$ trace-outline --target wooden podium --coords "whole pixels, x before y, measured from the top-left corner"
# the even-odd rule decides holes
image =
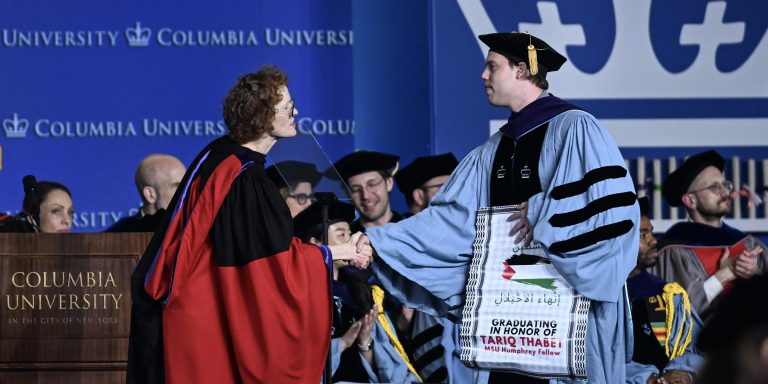
[[[151,237],[152,233],[77,233],[73,234],[0,234],[0,290],[2,302],[0,306],[0,383],[124,383],[127,359],[131,301],[130,292],[130,276]]]

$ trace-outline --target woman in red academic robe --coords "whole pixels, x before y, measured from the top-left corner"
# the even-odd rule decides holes
[[[164,223],[156,233],[132,277],[132,312],[128,372],[128,383],[318,383],[321,378],[329,344],[331,326],[329,273],[332,259],[344,259],[362,267],[368,266],[371,250],[357,253],[353,244],[326,247],[304,244],[293,236],[291,215],[278,190],[264,173],[265,155],[278,140],[296,135],[296,108],[287,87],[287,76],[276,67],[267,66],[255,73],[241,76],[224,101],[224,117],[229,133],[207,145],[193,161],[175,195]]]

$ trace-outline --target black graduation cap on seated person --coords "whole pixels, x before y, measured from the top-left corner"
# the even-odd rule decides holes
[[[300,212],[294,219],[294,235],[299,238],[303,239],[308,235],[317,234],[321,233],[323,220],[322,204],[318,203],[314,203],[306,209]],[[328,204],[328,224],[331,225],[342,221],[350,223],[355,219],[355,208],[350,204],[336,201]]]
[[[490,50],[503,55],[509,59],[515,58],[525,62],[528,66],[532,75],[536,75],[541,68],[543,73],[557,71],[568,60],[563,55],[559,53],[542,40],[526,32],[502,32],[498,33],[487,34],[477,36],[481,41],[488,46]]]
[[[651,209],[650,205],[650,201],[648,197],[646,196],[641,196],[643,197],[638,197],[638,201],[640,209],[641,216],[645,216],[650,218]]]
[[[724,169],[725,159],[714,150],[707,151],[695,154],[686,159],[681,166],[668,175],[662,184],[662,194],[670,206],[677,207],[682,205],[682,196],[686,194],[691,184],[698,175],[706,168],[713,165],[721,171]]]
[[[279,188],[287,187],[286,183],[291,184],[302,182],[309,182],[314,188],[322,178],[322,174],[319,172],[314,164],[292,160],[290,160],[276,163],[265,170],[266,174],[275,184]]]
[[[403,168],[395,175],[395,179],[399,188],[404,195],[408,196],[416,189],[420,187],[426,182],[431,179],[439,176],[450,175],[457,166],[459,162],[452,153],[446,153],[441,155],[420,157],[416,159],[407,166]]]
[[[334,168],[338,172],[338,176],[332,167],[325,172],[325,176],[333,180],[337,180],[340,175],[345,182],[351,177],[363,173],[373,171],[386,171],[393,176],[397,173],[399,156],[375,151],[360,150],[349,154],[343,157],[334,164]]]

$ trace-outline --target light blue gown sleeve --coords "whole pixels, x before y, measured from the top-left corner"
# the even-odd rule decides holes
[[[447,349],[453,350],[447,365],[450,383],[486,383],[489,371],[468,368],[460,361],[459,324],[454,323],[461,317],[468,268],[472,255],[472,245],[475,235],[475,218],[478,207],[489,206],[489,171],[502,134],[498,133],[464,158],[449,179],[432,200],[427,209],[394,225],[388,224],[381,227],[368,228],[366,232],[379,256],[372,268],[383,288],[407,306],[435,316],[447,316],[453,320],[444,322],[452,328],[448,333],[452,338],[443,338]]]
[[[665,372],[671,370],[679,370],[688,372],[695,375],[698,372],[703,368],[705,361],[704,357],[701,355],[699,350],[692,344],[687,347],[687,348],[684,354],[671,360],[664,370]]]
[[[488,173],[494,150],[501,136],[497,135],[464,158],[448,180],[424,211],[397,223],[367,229],[367,234],[379,256],[371,267],[386,291],[401,300],[406,306],[437,316],[452,315],[455,320],[459,318],[463,300],[468,266],[472,256],[472,245],[475,235],[475,216],[478,207],[487,203]]]
[[[404,359],[397,352],[383,328],[376,322],[373,327],[371,335],[374,341],[373,346],[374,366],[371,366],[361,353],[359,356],[371,382],[376,383],[407,383],[418,382],[417,377],[412,374],[408,369]],[[393,324],[390,319],[390,324]]]
[[[587,371],[590,383],[620,383],[625,381],[626,363],[631,357],[631,325],[626,298],[622,288],[629,273],[635,265],[639,241],[639,211],[633,183],[616,144],[604,128],[588,113],[581,111],[569,111],[552,119],[545,137],[539,162],[539,172],[542,191],[529,199],[528,218],[534,229],[534,241],[543,245],[552,263],[567,281],[581,294],[591,299],[587,335]]]
[[[625,383],[630,384],[645,384],[652,374],[657,374],[658,376],[659,372],[656,366],[648,364],[642,364],[634,361],[630,361],[626,367],[626,379]]]
[[[542,192],[529,199],[528,217],[534,228],[534,240],[543,244],[553,264],[568,282],[581,294],[593,300],[608,302],[620,302],[623,286],[629,273],[635,267],[639,238],[639,212],[634,185],[615,142],[590,114],[580,111],[571,111],[555,117],[550,123],[539,161]]]
[[[418,381],[416,377],[409,372],[405,363],[390,342],[388,337],[378,324],[379,323],[375,323],[371,334],[373,341],[374,366],[371,366],[361,353],[359,357],[371,383],[378,383],[382,382],[391,383],[409,383]],[[332,374],[336,372],[340,363],[341,352],[340,338],[334,338],[331,340]]]

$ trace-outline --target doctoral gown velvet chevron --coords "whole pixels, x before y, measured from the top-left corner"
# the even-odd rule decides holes
[[[329,345],[331,324],[329,276],[330,254],[327,249],[302,243],[292,236],[292,223],[289,211],[277,189],[264,174],[264,156],[223,137],[212,142],[194,160],[176,193],[164,223],[156,233],[132,277],[132,296],[133,300],[128,372],[128,383],[319,383]]]

